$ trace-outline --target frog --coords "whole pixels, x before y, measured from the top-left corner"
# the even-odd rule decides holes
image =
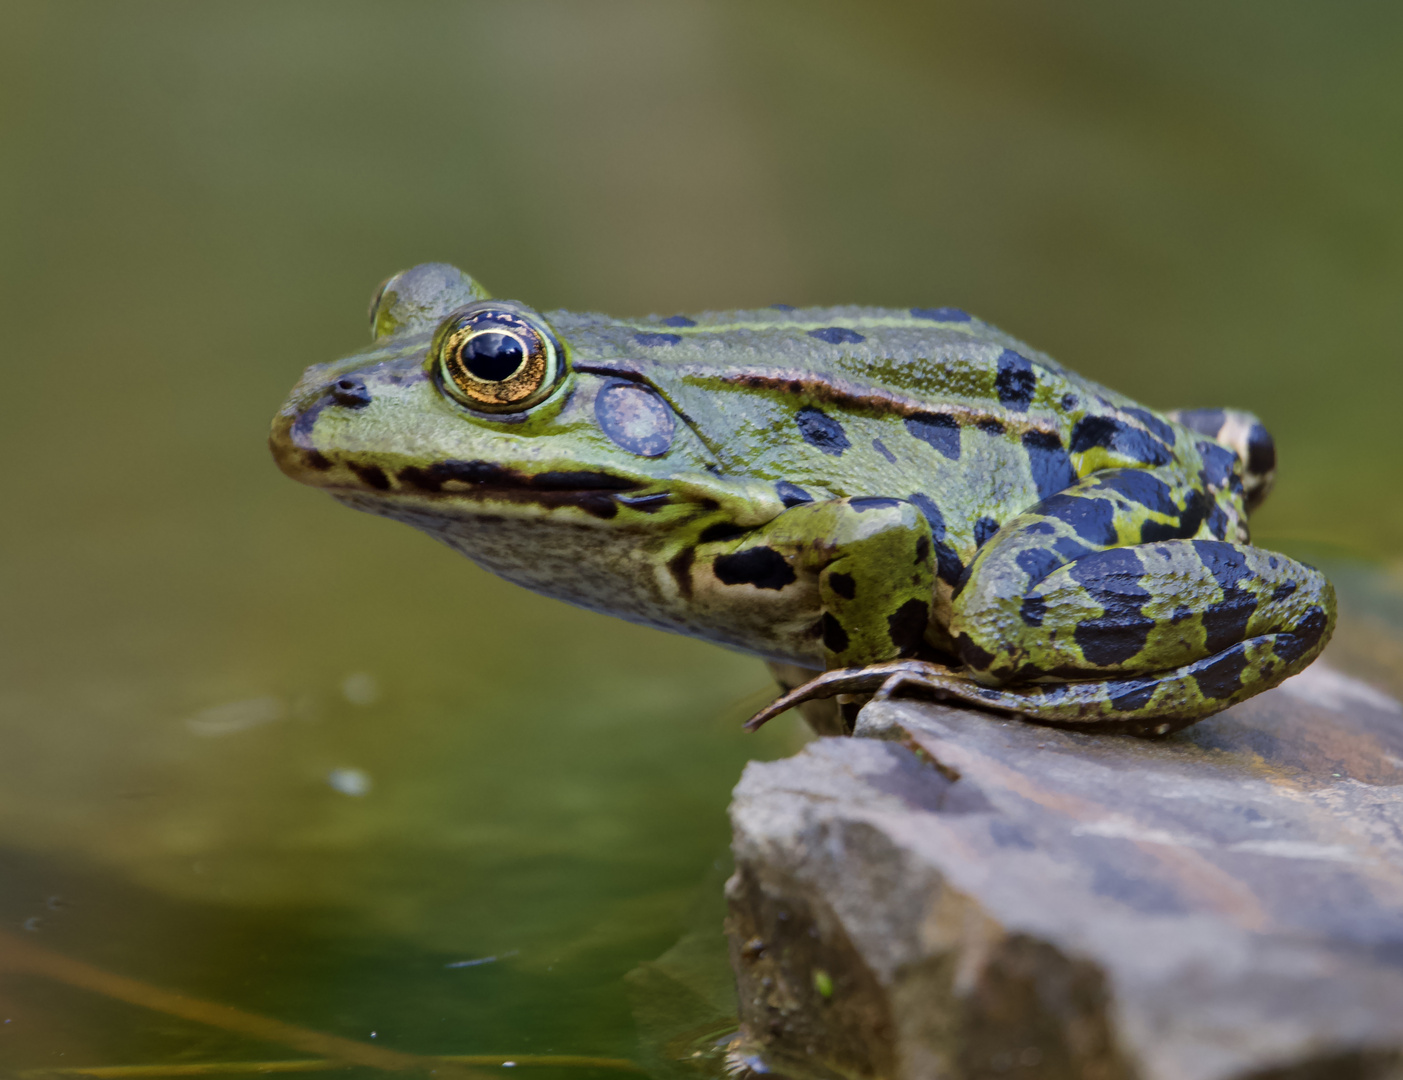
[[[307,369],[271,425],[270,448],[283,472],[355,509],[409,523],[504,579],[568,603],[759,656],[788,676],[781,695],[746,722],[751,731],[787,709],[837,699],[841,735],[865,702],[912,695],[1052,726],[1164,736],[1277,685],[1311,664],[1328,642],[1337,616],[1333,588],[1318,568],[1251,544],[1247,518],[1273,487],[1277,456],[1271,435],[1251,412],[1223,407],[1154,411],[1073,371],[959,307],[789,306],[621,319],[592,313],[539,312],[519,301],[496,299],[473,277],[446,263],[426,263],[389,277],[372,298],[370,347]]]

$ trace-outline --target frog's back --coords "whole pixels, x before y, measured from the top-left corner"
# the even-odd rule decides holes
[[[548,318],[571,344],[576,369],[646,380],[664,395],[713,452],[723,473],[770,480],[788,503],[846,496],[894,497],[912,501],[926,514],[943,549],[943,577],[948,583],[1003,522],[1101,467],[1157,467],[1180,462],[1189,470],[1201,467],[1191,432],[1076,374],[1012,337],[956,309],[843,307],[721,312],[628,320],[558,312]]]

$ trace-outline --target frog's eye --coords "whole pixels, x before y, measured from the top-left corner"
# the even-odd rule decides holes
[[[548,326],[531,311],[497,302],[473,304],[450,315],[440,327],[430,351],[442,388],[469,408],[490,412],[511,412],[524,410],[546,398],[565,373],[564,357]]]

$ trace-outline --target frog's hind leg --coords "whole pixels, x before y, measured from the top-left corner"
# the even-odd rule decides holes
[[[982,685],[969,677],[989,674],[975,666],[1001,657],[993,651],[964,654],[975,663],[960,673],[916,659],[831,670],[777,700],[746,725],[752,729],[801,702],[838,694],[877,693],[878,698],[917,688],[941,698],[1014,713],[1051,725],[1142,734],[1166,734],[1263,691],[1305,668],[1327,644],[1334,620],[1334,593],[1319,571],[1262,549],[1215,541],[1175,540],[1090,553],[1032,584],[1015,605],[1023,614],[1037,612],[1046,636],[1009,633],[1020,644],[996,651],[1005,659],[1017,652],[1023,683],[1011,678],[1003,685]],[[1030,655],[1055,670],[1037,668]]]
[[[1142,735],[1163,735],[1178,730],[1257,693],[1306,667],[1322,649],[1329,637],[1330,615],[1317,607],[1291,632],[1262,635],[1240,641],[1218,654],[1153,675],[1078,682],[1051,682],[1008,688],[982,686],[937,665],[918,660],[901,660],[860,668],[834,669],[782,696],[744,725],[751,731],[788,709],[832,695],[869,693],[878,701],[901,692],[922,691],[938,698],[1021,715],[1032,721],[1058,727]]]
[[[1310,567],[1264,549],[1211,539],[1191,539],[1204,519],[1193,488],[1168,473],[1122,469],[1096,474],[1007,523],[980,553],[952,602],[951,631],[967,677],[993,693],[944,687],[949,694],[1053,723],[1143,725],[1151,717],[1178,727],[1269,688],[1307,665],[1323,647],[1334,624],[1334,596],[1322,574]]]

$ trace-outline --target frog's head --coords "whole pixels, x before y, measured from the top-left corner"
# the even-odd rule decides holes
[[[370,309],[374,343],[366,352],[309,368],[272,425],[271,447],[280,467],[294,479],[325,489],[351,506],[404,520],[439,534],[469,520],[546,519],[576,530],[584,524],[649,530],[720,512],[741,524],[782,510],[771,493],[760,500],[715,477],[713,457],[669,399],[644,373],[584,363],[575,346],[541,315],[519,303],[495,300],[469,276],[445,264],[425,264],[393,276],[378,291]]]

